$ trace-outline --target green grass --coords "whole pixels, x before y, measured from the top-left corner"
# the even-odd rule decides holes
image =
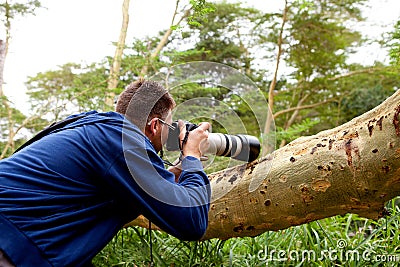
[[[376,221],[365,219],[353,214],[333,217],[275,232],[267,232],[257,237],[235,238],[224,241],[216,239],[200,242],[187,242],[181,241],[165,233],[157,231],[152,231],[152,254],[154,266],[280,266],[400,266],[400,242],[399,238],[400,220],[400,197],[391,201],[386,205],[391,215]],[[133,227],[122,230],[93,260],[94,266],[102,267],[119,266],[149,266],[151,260],[150,253],[149,230],[137,227]]]

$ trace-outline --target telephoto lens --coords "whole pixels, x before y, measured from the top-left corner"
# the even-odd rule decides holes
[[[213,154],[219,156],[231,157],[238,160],[249,162],[251,162],[257,159],[260,153],[260,148],[261,148],[259,140],[255,137],[250,135],[241,134],[235,135],[224,134],[220,133],[209,133],[208,138],[209,146],[205,153],[208,154]],[[179,138],[180,130],[178,126],[178,122],[173,122],[172,124],[176,128],[173,130],[169,130],[168,139],[166,145],[166,149],[169,151],[179,151]],[[190,131],[198,127],[197,125],[186,121],[186,128]]]
[[[240,134],[236,135],[232,135],[219,133],[209,133],[208,140],[210,145],[208,149],[207,148],[207,153],[214,154],[218,156],[233,157],[231,158],[235,159],[248,162],[252,162],[258,158],[260,151],[260,142],[256,137],[249,135]]]

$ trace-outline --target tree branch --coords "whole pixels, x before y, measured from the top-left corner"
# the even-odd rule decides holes
[[[349,77],[355,75],[366,73],[373,73],[383,68],[366,68],[368,69],[363,69],[349,72],[329,78],[328,80],[330,81],[334,81],[339,79]]]
[[[328,100],[312,104],[301,106],[292,107],[287,109],[276,112],[273,116],[275,120],[278,116],[279,116],[289,112],[306,109],[314,108],[322,105],[325,104],[335,101],[335,99],[330,99]]]

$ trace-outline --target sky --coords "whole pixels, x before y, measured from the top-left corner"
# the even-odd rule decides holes
[[[47,71],[69,62],[80,63],[92,63],[114,54],[115,48],[112,43],[118,40],[122,19],[122,0],[40,0],[45,8],[38,10],[35,15],[17,19],[12,26],[12,38],[6,62],[4,76],[5,82],[4,89],[5,93],[20,110],[24,111],[26,107],[25,83],[28,76],[34,76],[38,73]],[[131,0],[130,7],[130,22],[128,31],[127,42],[134,37],[142,37],[148,35],[153,35],[169,26],[174,9],[176,0]],[[385,29],[392,30],[394,21],[400,17],[400,0],[371,0],[373,7],[366,12],[365,16],[369,18],[369,22],[358,25],[365,32],[371,35],[376,35],[382,33],[382,28],[375,27],[371,24],[387,25]],[[258,8],[263,11],[280,10],[283,6],[283,0],[249,0],[243,1]],[[363,53],[361,57],[371,61],[380,59],[386,55],[383,50],[367,48]],[[4,30],[0,28],[0,34],[4,35]]]

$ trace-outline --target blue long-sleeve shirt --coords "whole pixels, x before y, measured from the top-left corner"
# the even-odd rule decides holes
[[[165,169],[162,159],[158,156],[148,138],[134,125],[125,120],[123,116],[114,112],[102,113],[92,112],[86,116],[46,136],[0,162],[0,250],[4,251],[17,267],[32,266],[79,266],[87,262],[103,248],[123,225],[142,214],[165,231],[181,239],[190,240],[199,239],[207,229],[210,192],[208,179],[199,160],[192,157],[186,157],[181,165],[183,170],[176,184],[174,174]]]

